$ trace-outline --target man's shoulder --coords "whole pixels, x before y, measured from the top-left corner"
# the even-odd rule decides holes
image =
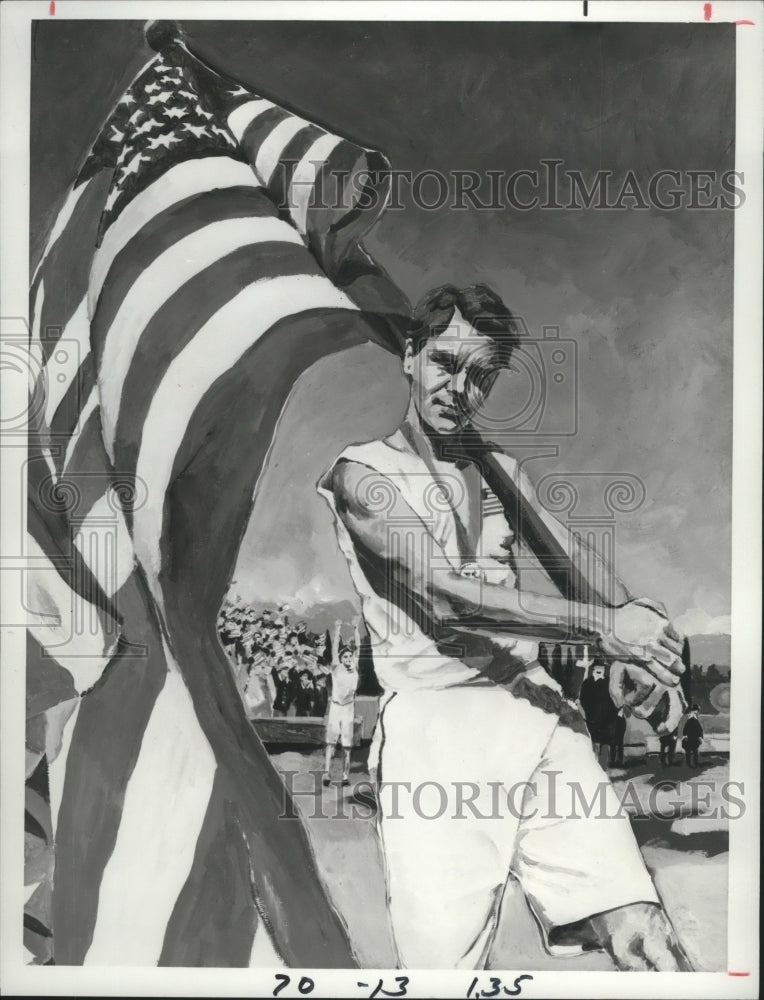
[[[325,479],[326,488],[332,493],[338,510],[342,512],[347,510],[357,514],[370,514],[373,510],[373,504],[370,498],[370,477],[375,479],[375,473],[372,468],[356,459],[346,458],[340,458],[329,471]]]
[[[341,489],[348,479],[360,475],[365,466],[367,472],[373,465],[374,458],[381,448],[388,445],[388,437],[371,441],[348,445],[339,453],[319,479],[318,484],[319,491],[335,492],[338,486]]]
[[[399,467],[397,433],[390,436],[346,447],[337,457],[319,482],[319,490],[332,495],[336,504],[360,514],[369,515],[379,511],[381,501],[384,506],[390,502],[388,482],[390,477]]]

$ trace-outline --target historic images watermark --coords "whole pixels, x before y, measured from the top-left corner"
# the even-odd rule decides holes
[[[278,168],[284,172],[285,208],[294,208],[308,197],[310,208],[337,210],[357,207],[366,210],[404,210],[413,206],[420,210],[483,211],[621,211],[734,210],[746,203],[744,172],[729,169],[722,171],[709,169],[679,170],[667,167],[645,174],[631,169],[616,171],[608,169],[583,170],[567,165],[563,159],[543,158],[535,165],[517,169],[449,170],[426,169],[418,171],[400,169],[348,172],[336,170],[326,171],[319,163],[315,170],[324,169],[322,184],[303,191],[305,184],[292,164],[283,161]]]
[[[652,819],[668,822],[692,817],[722,823],[739,819],[747,813],[744,782],[697,777],[679,786],[675,780],[660,780],[646,788],[630,778],[615,786],[608,780],[586,785],[571,779],[560,780],[560,770],[541,770],[536,780],[522,781],[508,785],[502,781],[402,782],[382,782],[378,785],[364,779],[355,784],[352,796],[323,797],[320,772],[284,770],[282,774],[285,792],[280,819],[292,819],[299,816],[297,802],[302,803],[303,815],[309,820],[332,819],[371,819],[375,813],[374,799],[385,799],[385,821],[413,816],[426,820],[540,820],[595,819],[599,820]],[[304,784],[307,777],[312,778],[312,788]]]

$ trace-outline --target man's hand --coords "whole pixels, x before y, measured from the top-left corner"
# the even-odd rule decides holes
[[[647,599],[640,599],[615,609],[615,621],[612,631],[603,634],[601,638],[601,649],[614,659],[634,663],[644,668],[662,683],[670,687],[677,685],[684,668],[681,659],[683,636],[670,622],[662,606]]]
[[[624,971],[694,971],[663,909],[654,903],[640,902],[620,907],[595,916],[590,919],[590,924],[600,947],[609,953],[618,969]]]
[[[613,662],[610,668],[609,690],[612,701],[619,707],[626,705],[637,718],[648,720],[659,735],[673,731],[679,724],[687,706],[681,687],[677,685],[667,685],[656,680],[656,675],[648,668],[621,662]]]

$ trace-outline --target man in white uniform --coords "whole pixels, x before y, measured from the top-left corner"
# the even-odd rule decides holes
[[[350,785],[349,774],[353,741],[353,733],[355,713],[355,697],[359,679],[358,666],[360,647],[360,636],[359,623],[357,618],[354,622],[354,648],[341,645],[341,621],[336,621],[332,647],[333,655],[332,666],[319,668],[325,673],[331,673],[331,688],[326,726],[325,772],[323,778],[323,785],[328,786],[331,780],[331,763],[337,742],[341,743],[343,754],[343,763],[342,786]]]
[[[516,584],[524,530],[509,531],[497,547],[495,525],[488,531],[482,506],[495,512],[496,504],[478,463],[470,460],[461,444],[517,342],[516,322],[499,298],[484,285],[462,290],[448,285],[429,294],[419,306],[402,364],[411,386],[410,407],[400,428],[386,439],[345,449],[317,486],[336,514],[338,541],[347,560],[371,639],[376,672],[385,692],[380,719],[379,818],[387,878],[390,915],[401,965],[414,968],[485,967],[501,899],[510,874],[517,877],[549,949],[607,948],[618,968],[673,970],[689,968],[643,862],[627,818],[607,778],[594,757],[582,717],[537,662],[537,640],[596,642],[604,655],[619,662],[610,670],[615,694],[645,718],[678,714],[681,637],[654,602],[629,600],[608,616],[600,603],[575,603]],[[534,488],[515,460],[499,452],[493,456],[530,504]],[[599,807],[588,812],[563,804],[564,790],[574,781],[589,801],[601,791]],[[556,521],[551,534],[567,534]]]

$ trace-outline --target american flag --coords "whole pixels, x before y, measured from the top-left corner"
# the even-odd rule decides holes
[[[121,98],[104,125],[59,214],[31,283],[30,355],[41,365],[30,408],[29,537],[28,776],[25,941],[30,961],[81,964],[246,966],[260,962],[309,967],[346,967],[356,964],[345,926],[327,896],[302,822],[282,818],[286,798],[282,783],[246,718],[215,628],[278,419],[297,377],[318,359],[367,339],[396,350],[409,315],[409,303],[358,243],[383,211],[390,178],[385,158],[254,93],[204,64],[168,26],[154,25],[146,37],[157,52]]]

